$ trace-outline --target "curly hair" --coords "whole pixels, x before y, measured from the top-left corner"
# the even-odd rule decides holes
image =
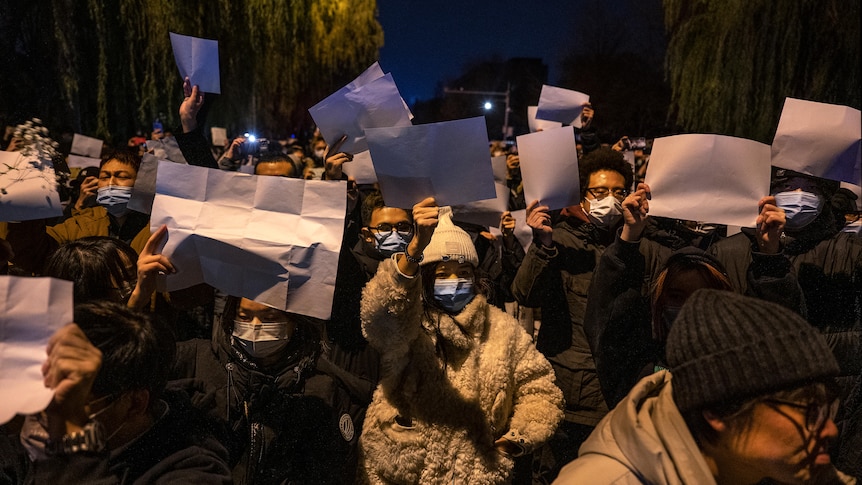
[[[589,179],[592,174],[599,171],[605,170],[618,172],[624,179],[626,189],[632,189],[634,177],[632,168],[630,164],[626,162],[622,153],[606,147],[601,147],[584,156],[579,162],[579,180],[582,193],[589,185]]]

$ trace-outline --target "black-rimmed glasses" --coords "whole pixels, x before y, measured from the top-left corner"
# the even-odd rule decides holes
[[[383,223],[379,224],[375,227],[369,227],[373,232],[380,233],[390,233],[394,230],[400,233],[405,234],[412,234],[414,225],[406,221],[402,221],[394,225],[389,223]]]
[[[820,431],[829,419],[834,420],[838,410],[839,400],[835,399],[830,403],[818,403],[814,402],[807,404],[772,398],[762,400],[765,403],[783,405],[802,410],[805,416],[805,426],[808,431],[815,433]]]
[[[620,188],[612,190],[606,187],[595,187],[591,188],[586,188],[587,192],[591,194],[596,200],[601,200],[611,194],[616,198],[621,201],[629,194],[629,190]]]

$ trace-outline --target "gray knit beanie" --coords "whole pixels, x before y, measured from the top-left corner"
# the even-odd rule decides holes
[[[423,252],[422,266],[442,261],[452,260],[471,263],[476,268],[479,263],[478,256],[471,238],[467,232],[455,225],[452,220],[452,212],[451,207],[445,206],[439,208],[438,224],[434,231],[430,242]]]
[[[685,303],[669,332],[666,350],[667,359],[673,378],[673,399],[681,412],[700,409],[712,404],[751,398],[780,390],[791,389],[819,379],[835,376],[839,373],[839,367],[824,337],[799,315],[777,304],[720,290],[700,289],[692,294]]]

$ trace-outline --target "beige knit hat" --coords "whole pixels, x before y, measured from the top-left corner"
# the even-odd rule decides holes
[[[452,212],[451,207],[445,206],[439,208],[438,224],[428,245],[423,252],[424,257],[421,264],[426,265],[443,261],[455,260],[461,262],[469,262],[476,268],[479,263],[478,256],[469,234],[452,223]]]

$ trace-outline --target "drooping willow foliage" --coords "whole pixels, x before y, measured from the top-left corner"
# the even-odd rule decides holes
[[[664,0],[665,20],[669,40],[666,61],[666,67],[672,91],[671,115],[679,125],[692,132],[717,133],[745,137],[771,143],[785,97],[790,97],[860,107],[860,2],[856,0]]]
[[[180,79],[171,48],[169,32],[219,40],[222,93],[210,113],[211,123],[232,128],[233,132],[255,130],[260,133],[289,134],[309,123],[307,108],[356,76],[376,59],[383,40],[382,28],[376,19],[376,0],[111,0],[4,0],[0,6],[0,50],[21,70],[0,74],[0,117],[39,115],[50,125],[118,141],[142,128],[146,130],[158,115],[166,126],[178,125],[177,110],[182,97]]]

